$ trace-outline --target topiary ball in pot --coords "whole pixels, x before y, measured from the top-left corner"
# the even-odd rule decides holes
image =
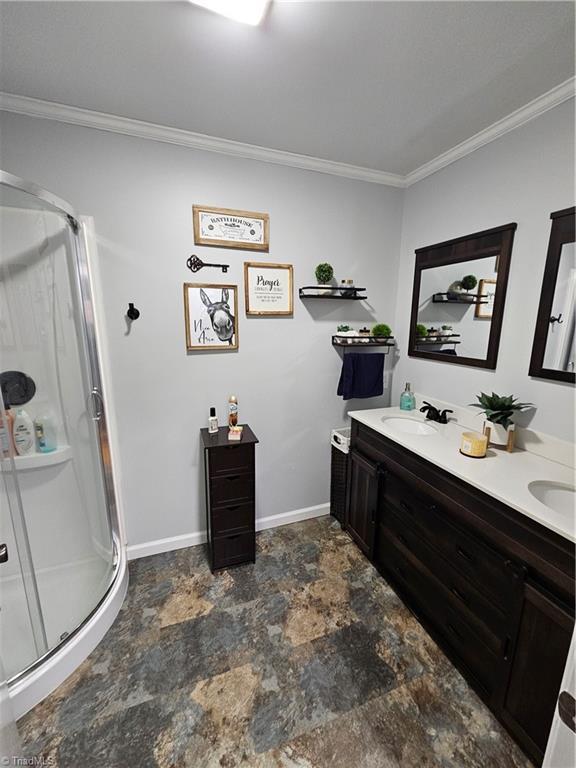
[[[382,323],[378,323],[373,326],[372,331],[372,335],[375,337],[389,337],[392,335],[391,328],[386,324]]]
[[[330,283],[334,276],[334,271],[332,266],[328,263],[321,263],[317,265],[315,270],[315,274],[318,284],[322,285],[326,285]]]
[[[421,324],[417,324],[416,327],[416,336],[419,338],[424,338],[428,335],[428,331],[425,325]]]
[[[475,288],[478,282],[476,277],[473,275],[467,275],[462,278],[461,283],[462,287],[467,291],[469,291]]]

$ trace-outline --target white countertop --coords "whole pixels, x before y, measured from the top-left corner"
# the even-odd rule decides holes
[[[567,466],[526,451],[516,450],[511,453],[490,447],[484,460],[464,456],[459,451],[462,432],[471,430],[453,420],[444,425],[426,421],[437,429],[432,435],[417,435],[401,433],[384,423],[384,418],[401,417],[426,422],[425,416],[417,410],[407,412],[395,407],[377,409],[350,411],[349,416],[416,454],[564,537],[576,542],[575,514],[562,514],[549,508],[534,498],[528,489],[528,483],[534,480],[543,480],[574,485],[574,470]]]

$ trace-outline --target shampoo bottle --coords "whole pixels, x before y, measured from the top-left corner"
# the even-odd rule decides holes
[[[13,435],[16,452],[19,456],[28,455],[34,452],[35,445],[34,428],[32,420],[28,414],[24,409],[19,408],[14,419],[13,430]]]
[[[229,396],[228,413],[228,426],[231,427],[237,426],[238,422],[238,407],[237,398],[233,395]]]
[[[15,449],[13,439],[13,428],[14,416],[9,404],[6,402],[3,414],[0,408],[0,457],[5,458],[15,454]]]
[[[414,410],[416,405],[415,400],[415,396],[411,391],[411,387],[410,383],[406,383],[405,389],[400,398],[400,409],[408,411]]]
[[[57,445],[55,421],[50,413],[44,413],[35,418],[34,425],[37,451],[41,453],[47,453],[56,450]]]

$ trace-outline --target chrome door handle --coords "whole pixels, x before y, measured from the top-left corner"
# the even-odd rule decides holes
[[[9,558],[8,555],[8,549],[7,544],[3,543],[5,544],[0,544],[0,564],[3,563],[7,562]]]
[[[104,411],[104,402],[101,393],[95,386],[90,393],[90,398],[92,405],[92,411],[91,418],[95,421],[99,421],[103,415]]]

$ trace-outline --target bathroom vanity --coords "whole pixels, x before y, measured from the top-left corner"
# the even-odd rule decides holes
[[[574,625],[574,537],[572,516],[548,510],[525,489],[530,481],[551,476],[553,480],[570,483],[571,469],[526,452],[507,454],[491,449],[487,458],[479,461],[458,454],[460,430],[455,424],[431,425],[418,414],[401,424],[401,412],[392,408],[353,412],[346,521],[345,526],[361,550],[365,553],[536,765],[542,762]]]

